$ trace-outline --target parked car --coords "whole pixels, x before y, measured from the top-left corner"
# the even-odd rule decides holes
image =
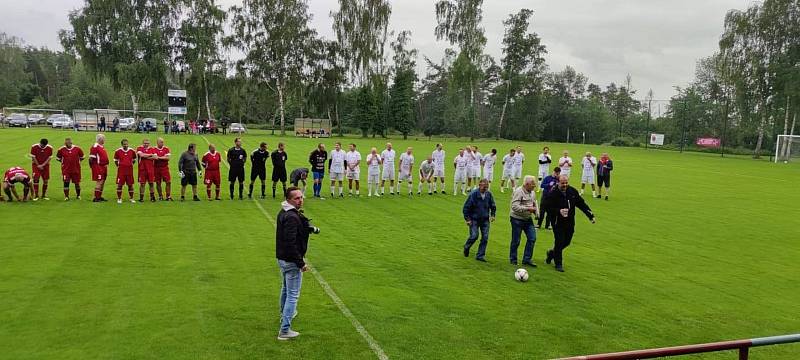
[[[31,114],[29,115],[28,116],[28,123],[31,124],[37,124],[44,123],[45,119],[45,117],[41,114]]]
[[[29,123],[27,117],[23,114],[17,113],[13,113],[15,114],[11,114],[8,118],[8,125],[11,127],[27,127]]]
[[[50,125],[52,125],[55,120],[61,117],[67,116],[63,114],[53,114],[49,116],[48,116],[46,120],[46,123]]]
[[[152,118],[145,118],[140,120],[137,129],[138,131],[143,132],[156,131],[158,130],[157,126],[157,122],[156,119]]]
[[[119,130],[131,130],[134,128],[135,120],[134,118],[120,118],[119,121]]]
[[[52,128],[71,128],[75,125],[73,121],[68,115],[64,115],[53,119],[53,121],[51,124]]]
[[[232,133],[245,133],[248,131],[247,130],[244,124],[238,123],[231,123],[229,127],[228,131]]]

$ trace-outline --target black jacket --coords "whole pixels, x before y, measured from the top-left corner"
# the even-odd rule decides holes
[[[312,151],[309,157],[309,162],[312,168],[312,171],[319,172],[325,172],[325,164],[328,158],[328,154],[327,151],[321,151],[317,149]]]
[[[574,187],[569,186],[564,193],[556,185],[548,194],[544,196],[542,203],[542,208],[554,219],[554,227],[574,227],[575,221],[575,207],[580,208],[590,220],[594,219],[594,215],[589,207],[579,193]],[[560,215],[560,210],[564,208],[569,208],[569,213],[566,218]]]
[[[228,150],[227,160],[231,168],[244,168],[248,156],[246,151],[242,148],[237,149],[236,147],[233,147]]]
[[[285,206],[278,214],[277,218],[276,235],[276,258],[285,261],[294,263],[300,268],[305,267],[304,257],[306,253],[309,235],[309,220],[300,212],[294,208],[287,210]]]

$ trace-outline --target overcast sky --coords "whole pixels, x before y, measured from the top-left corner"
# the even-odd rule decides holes
[[[484,5],[484,24],[487,40],[486,52],[499,60],[503,33],[502,21],[523,6],[533,9],[534,13],[531,30],[539,34],[548,50],[547,60],[551,70],[556,71],[570,65],[589,77],[589,81],[604,86],[611,82],[623,83],[627,74],[631,74],[633,88],[639,91],[637,97],[643,97],[652,87],[656,99],[667,99],[674,93],[673,86],[683,86],[692,80],[696,61],[715,52],[721,32],[725,13],[730,9],[744,9],[752,0],[580,0],[485,0]],[[68,26],[67,13],[83,5],[83,0],[0,0],[3,17],[0,23],[0,31],[21,38],[29,45],[61,49],[57,36],[58,30]],[[403,0],[392,2],[393,11],[390,26],[393,30],[411,30],[413,34],[413,46],[420,50],[420,72],[424,71],[422,55],[438,61],[449,43],[436,41],[433,31],[435,26],[434,0]],[[338,6],[338,0],[309,0],[310,10],[313,15],[312,25],[323,36],[332,38],[330,12]],[[225,8],[241,2],[237,0],[217,0]]]

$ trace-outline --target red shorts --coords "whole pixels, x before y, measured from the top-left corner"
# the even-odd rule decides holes
[[[64,182],[71,182],[77,184],[79,184],[81,180],[81,173],[79,172],[63,173],[62,171],[62,178]]]
[[[133,172],[132,168],[119,168],[117,173],[116,184],[121,185],[126,185],[130,187],[134,184]]]
[[[153,168],[144,167],[139,169],[138,174],[139,183],[143,184],[146,183],[153,183],[155,180],[155,172]]]
[[[44,167],[43,169],[39,169],[36,165],[33,165],[33,178],[34,182],[38,182],[40,178],[46,181],[48,181],[50,177],[50,169],[49,165]]]
[[[102,181],[106,180],[107,176],[107,166],[101,166],[97,165],[99,166],[93,166],[91,167],[92,175],[92,180],[95,181]]]
[[[156,167],[155,170],[155,181],[160,183],[161,182],[171,182],[171,178],[170,174],[169,169],[168,167]]]
[[[204,175],[204,183],[207,185],[211,185],[212,183],[218,186],[220,185],[220,178],[221,178],[219,170],[207,170]]]

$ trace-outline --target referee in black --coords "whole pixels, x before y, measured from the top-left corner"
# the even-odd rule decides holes
[[[256,178],[260,179],[261,185],[261,199],[265,199],[266,164],[266,160],[270,158],[270,154],[267,148],[267,143],[261,142],[258,149],[254,150],[251,155],[251,168],[249,189],[248,198],[252,199],[252,196],[254,188],[254,183]]]
[[[198,174],[202,169],[201,164],[196,154],[196,145],[192,142],[188,147],[187,151],[182,154],[181,155],[178,162],[178,168],[181,179],[181,201],[185,201],[185,191],[188,184],[192,186],[193,201],[200,201],[197,195],[197,180]]]
[[[546,263],[549,264],[555,260],[555,269],[560,272],[564,272],[563,265],[563,250],[570,245],[574,233],[575,225],[575,208],[580,209],[589,219],[594,225],[595,221],[595,216],[589,207],[579,193],[574,187],[569,186],[569,178],[562,174],[559,178],[558,186],[550,191],[544,198],[542,202],[542,208],[548,212],[553,221],[554,245],[552,249],[547,251]]]
[[[245,164],[247,160],[247,153],[241,146],[241,138],[235,138],[235,146],[229,149],[227,155],[227,161],[230,167],[229,171],[230,195],[232,201],[234,198],[234,185],[238,179],[239,185],[239,199],[243,201],[243,196],[245,176]]]
[[[286,162],[288,158],[287,154],[284,149],[284,144],[279,141],[277,150],[272,152],[271,156],[271,161],[273,166],[272,175],[272,194],[273,200],[276,196],[276,187],[279,180],[282,184],[284,195],[286,192],[286,185],[287,179]]]

